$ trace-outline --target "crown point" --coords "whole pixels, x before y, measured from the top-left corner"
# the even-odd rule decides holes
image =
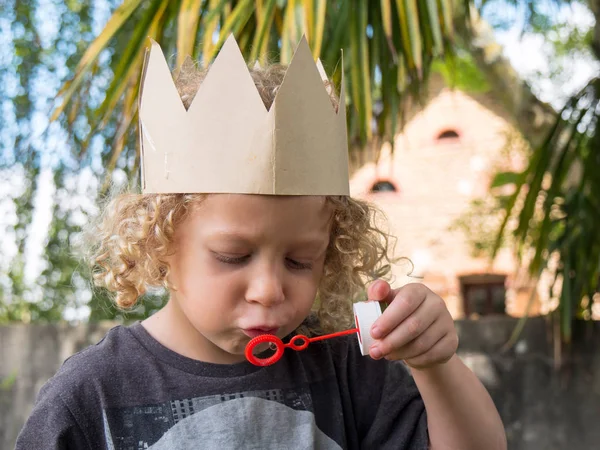
[[[312,51],[311,50],[307,39],[305,34],[302,34],[302,35],[296,47],[296,53],[302,48],[304,48],[308,50],[311,55],[312,55]]]
[[[150,39],[151,45],[146,55],[141,86],[139,116],[140,123],[142,187],[144,193],[170,193],[213,192],[288,195],[349,195],[345,107],[335,113],[324,85],[328,78],[320,61],[316,63],[305,36],[299,42],[271,108],[267,109],[261,98],[236,39],[230,34],[214,59],[189,108],[184,107],[159,44]],[[196,63],[187,57],[177,76],[185,76],[185,68]],[[243,173],[231,169],[232,161],[244,165]],[[256,60],[253,67],[261,67]]]
[[[239,46],[236,39],[234,34],[230,32],[222,47],[223,48],[234,45],[239,48]]]

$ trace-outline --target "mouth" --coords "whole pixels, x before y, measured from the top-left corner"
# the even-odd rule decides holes
[[[276,335],[277,331],[279,330],[279,328],[257,327],[255,328],[245,329],[241,330],[249,337],[254,338],[261,335],[268,334]]]

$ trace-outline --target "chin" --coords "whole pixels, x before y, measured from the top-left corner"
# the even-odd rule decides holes
[[[227,344],[221,347],[224,351],[232,355],[239,356],[245,356],[245,349],[250,339],[242,339],[238,341],[230,342],[227,346]]]

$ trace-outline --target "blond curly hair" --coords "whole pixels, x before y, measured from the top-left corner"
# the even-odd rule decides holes
[[[209,194],[151,194],[121,193],[108,203],[97,225],[90,234],[94,239],[91,250],[92,275],[95,285],[112,292],[116,306],[125,311],[135,306],[139,298],[151,288],[174,289],[168,284],[169,266],[166,260],[172,251],[175,231],[199,202]],[[391,271],[389,252],[391,248],[391,236],[383,230],[383,216],[380,210],[368,202],[344,196],[327,196],[326,201],[332,208],[331,238],[326,254],[322,278],[314,308],[318,322],[304,332],[329,332],[346,328],[352,324],[352,303],[365,295],[365,286],[368,281],[378,278],[385,278]],[[249,69],[265,105],[269,108],[285,75],[285,66],[271,65],[265,68]],[[185,107],[189,107],[205,73],[186,62],[174,80]],[[338,102],[332,86],[326,85],[333,105],[337,107]]]

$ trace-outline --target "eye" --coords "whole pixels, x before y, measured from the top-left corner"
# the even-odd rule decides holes
[[[294,260],[290,258],[286,258],[286,262],[291,269],[296,270],[311,270],[313,266],[312,263],[305,263]]]
[[[227,264],[236,265],[243,264],[249,259],[250,255],[248,255],[237,257],[232,257],[217,253],[214,253],[215,258],[219,261]]]

